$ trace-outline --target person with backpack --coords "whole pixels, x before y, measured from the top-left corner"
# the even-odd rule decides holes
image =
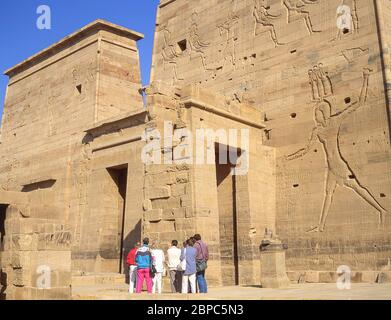
[[[135,260],[137,251],[140,246],[140,242],[137,242],[133,248],[132,248],[127,256],[127,263],[129,267],[129,292],[130,294],[134,293],[135,285],[136,287],[137,275],[137,265]]]
[[[147,289],[148,293],[152,293],[152,280],[151,276],[152,262],[152,258],[151,253],[149,247],[149,239],[144,237],[143,242],[143,246],[138,249],[136,253],[135,261],[137,265],[137,276],[136,289],[136,293],[141,293],[144,281],[144,278],[146,281]]]
[[[195,248],[197,252],[196,259],[196,267],[197,271],[196,276],[198,285],[199,293],[207,293],[207,283],[205,277],[205,273],[207,266],[207,262],[209,258],[209,254],[208,247],[201,239],[201,235],[199,234],[195,234],[193,238],[194,238],[196,242],[195,241],[194,248]]]

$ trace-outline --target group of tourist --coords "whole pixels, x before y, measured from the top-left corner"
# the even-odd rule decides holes
[[[207,267],[207,262],[209,258],[208,246],[202,241],[200,235],[198,233],[184,242],[182,248],[178,248],[178,241],[174,239],[171,243],[171,247],[167,250],[167,259],[162,249],[157,248],[156,244],[149,245],[149,238],[143,239],[142,246],[139,242],[130,251],[127,257],[127,263],[129,266],[129,293],[141,293],[143,286],[145,280],[148,293],[162,293],[162,278],[167,266],[171,284],[171,289],[172,293],[207,293],[207,283],[205,277],[205,271]]]

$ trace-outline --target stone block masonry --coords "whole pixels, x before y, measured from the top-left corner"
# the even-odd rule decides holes
[[[142,34],[99,19],[5,72],[9,79],[0,136],[0,238],[1,298],[19,299],[70,298],[72,275],[127,274],[126,255],[136,242],[147,236],[165,250],[174,238],[180,242],[199,232],[210,247],[210,258],[207,276],[210,285],[260,285],[260,244],[266,228],[288,245],[286,267],[290,280],[313,282],[335,280],[337,268],[341,265],[349,266],[356,281],[388,281],[391,235],[391,171],[388,50],[389,46],[387,19],[391,14],[391,7],[382,1],[360,0],[343,1],[351,10],[342,29],[336,14],[341,0],[296,1],[292,0],[263,0],[209,1],[171,0],[161,2],[158,9],[150,86],[141,87],[137,41],[143,38]],[[197,130],[209,130],[209,143],[200,144],[195,140]],[[49,270],[51,288],[42,291],[38,288],[45,282],[45,270]],[[218,159],[228,155],[227,146],[236,159],[221,163]],[[197,156],[199,151],[211,161],[201,162]],[[162,161],[147,162],[154,156]]]

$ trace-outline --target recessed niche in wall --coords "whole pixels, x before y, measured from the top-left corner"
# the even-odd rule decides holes
[[[350,97],[346,97],[344,100],[346,104],[349,104],[351,102],[351,98]]]
[[[82,92],[82,85],[80,84],[76,86],[77,91],[78,89],[79,94],[83,93]]]
[[[187,40],[185,39],[183,40],[182,40],[178,42],[178,46],[182,52],[186,51],[187,47]]]
[[[290,117],[291,115],[291,119],[292,117],[293,119],[297,117],[297,114],[295,113],[291,113]]]

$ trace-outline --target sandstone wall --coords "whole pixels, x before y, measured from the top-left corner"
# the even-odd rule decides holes
[[[141,34],[98,20],[5,72],[10,78],[8,87],[1,130],[0,190],[20,192],[28,197],[28,218],[23,224],[35,226],[25,237],[42,237],[41,229],[50,224],[65,225],[70,237],[67,241],[67,256],[42,247],[29,249],[43,263],[46,257],[49,264],[64,263],[70,276],[72,259],[72,271],[113,271],[118,272],[122,246],[120,239],[123,214],[113,213],[117,200],[101,198],[97,192],[112,190],[113,185],[102,183],[107,180],[98,164],[92,161],[93,151],[90,147],[90,137],[86,131],[102,121],[140,109],[143,104],[138,90],[141,85],[136,41],[142,38]],[[29,282],[17,284],[21,297],[37,297],[29,288],[34,286]],[[119,164],[126,164],[133,156],[138,158],[137,150],[133,155],[130,150],[115,158],[108,165],[116,166],[118,158],[126,159]],[[111,245],[110,237],[115,239],[118,257],[111,259],[112,255],[106,247]],[[36,274],[36,265],[32,262],[26,273],[28,277]],[[10,260],[3,259],[2,267],[16,267],[9,264]],[[10,238],[16,232],[8,226],[6,233]],[[137,170],[137,165],[128,177],[132,179]],[[129,226],[124,226],[127,236],[131,230]],[[58,287],[68,282],[59,279]],[[9,256],[9,247],[3,254]],[[16,252],[28,249],[14,248]],[[101,214],[107,208],[107,215]],[[97,198],[107,203],[97,202]],[[13,204],[12,200],[3,204]],[[11,225],[7,218],[6,226]],[[94,247],[93,256],[89,253]]]
[[[340,264],[346,264],[355,270],[382,269],[390,255],[390,217],[381,225],[379,216],[389,216],[391,183],[390,168],[391,161],[389,120],[380,50],[377,18],[373,0],[325,1],[272,0],[202,1],[171,0],[161,2],[158,14],[153,61],[152,81],[157,79],[179,86],[195,84],[226,96],[226,100],[251,104],[263,112],[262,120],[266,123],[263,144],[277,149],[277,163],[275,175],[268,178],[276,180],[276,217],[267,209],[270,221],[276,220],[275,230],[288,245],[287,262],[289,270],[335,270]],[[338,28],[337,7],[342,4],[349,6],[351,22],[347,27]],[[331,204],[324,225],[318,226],[325,198]],[[386,22],[389,7],[384,1],[377,1],[384,5],[380,12]],[[384,22],[384,42],[387,48],[388,28]],[[371,70],[365,82],[366,68]],[[264,219],[254,211],[256,219]]]
[[[112,122],[105,123],[101,127],[99,123],[88,129],[88,142],[86,146],[89,156],[87,172],[88,176],[86,182],[85,204],[87,208],[84,215],[79,215],[75,224],[77,228],[73,245],[72,260],[73,269],[78,271],[91,272],[106,272],[117,273],[126,271],[126,256],[135,243],[141,239],[142,225],[144,173],[144,165],[141,161],[141,152],[145,143],[141,140],[144,130],[144,123],[146,114],[145,110],[140,110],[132,116]]]
[[[146,164],[143,232],[165,249],[169,247],[171,240],[183,241],[196,233],[200,233],[209,246],[210,256],[208,271],[208,279],[212,285],[249,284],[259,280],[258,246],[265,229],[274,227],[275,206],[274,185],[275,156],[273,148],[262,146],[262,125],[253,119],[261,119],[261,113],[252,107],[243,104],[241,110],[236,102],[226,103],[225,98],[205,89],[201,90],[198,86],[183,87],[175,93],[176,89],[155,81],[147,91],[148,108],[152,119],[147,126],[147,142],[156,142],[156,149],[150,152],[161,156],[161,164]],[[220,169],[223,165],[216,164],[215,152],[219,152],[219,145],[226,145],[240,150],[241,156],[236,167],[244,172],[234,177],[231,174],[231,168],[225,165],[226,171],[219,177]],[[202,139],[198,136],[203,129],[207,129],[209,133],[205,131]],[[250,165],[246,167],[245,155]],[[261,153],[264,157],[259,158],[257,153]]]

